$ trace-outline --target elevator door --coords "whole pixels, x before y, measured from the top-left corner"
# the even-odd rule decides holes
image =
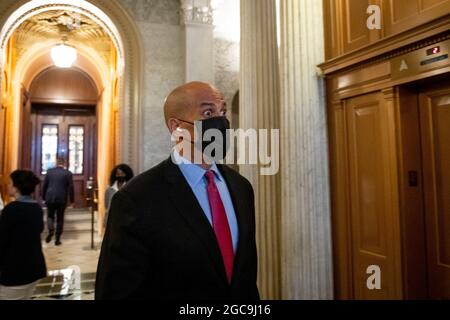
[[[83,208],[87,207],[86,198],[86,183],[90,177],[95,177],[96,161],[96,155],[95,128],[96,124],[95,111],[95,107],[66,106],[58,105],[33,105],[33,136],[32,141],[33,157],[32,161],[33,171],[40,175],[43,180],[48,169],[55,167],[58,158],[63,158],[66,164],[66,168],[73,173],[75,200],[73,206],[76,208]]]
[[[428,294],[430,299],[450,299],[450,81],[439,85],[423,88],[419,94],[422,149],[425,215],[427,250],[428,282]]]

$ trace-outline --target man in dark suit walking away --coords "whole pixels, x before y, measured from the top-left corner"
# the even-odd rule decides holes
[[[47,207],[47,223],[49,232],[45,242],[49,243],[52,239],[53,235],[55,235],[55,215],[56,217],[56,232],[55,245],[62,245],[61,241],[60,241],[64,226],[64,213],[69,201],[69,205],[74,202],[74,190],[72,173],[64,167],[65,163],[65,160],[61,158],[57,160],[57,167],[48,170],[43,185],[43,198]]]
[[[179,145],[187,145],[180,139],[174,149],[170,158],[132,180],[113,196],[108,221],[98,266],[96,284],[96,299],[174,299],[217,300],[230,299],[259,300],[259,292],[256,284],[257,274],[257,254],[255,236],[255,218],[254,195],[252,187],[246,179],[228,167],[215,162],[195,161],[199,158],[191,155],[206,154],[207,145],[195,143],[194,139],[188,141],[189,153]],[[192,137],[200,122],[204,128],[216,129],[224,133],[229,126],[226,116],[226,104],[219,90],[205,83],[193,82],[179,87],[168,96],[164,108],[166,124],[171,133],[185,131]]]

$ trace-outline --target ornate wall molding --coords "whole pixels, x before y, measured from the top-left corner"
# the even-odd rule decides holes
[[[181,13],[180,17],[182,25],[188,24],[213,25],[213,7],[210,0],[181,0]]]

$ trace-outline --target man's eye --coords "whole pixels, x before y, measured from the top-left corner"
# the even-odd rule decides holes
[[[212,111],[211,110],[207,110],[202,114],[206,117],[211,117],[212,115]]]
[[[223,110],[222,112],[221,110],[221,114],[222,116],[226,116],[227,114],[227,110]]]

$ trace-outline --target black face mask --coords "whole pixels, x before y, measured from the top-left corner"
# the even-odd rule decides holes
[[[194,125],[197,131],[197,136],[200,136],[202,140],[195,142],[196,147],[201,147],[202,153],[206,156],[216,161],[224,160],[230,144],[229,137],[230,121],[224,116],[219,117],[214,117],[202,120],[198,120],[195,124],[191,122],[180,120],[180,121]],[[202,139],[205,138],[205,133],[212,128],[219,131],[222,138],[222,142],[223,142],[221,146],[222,152],[216,152],[219,147],[219,142],[215,143],[215,139],[216,135],[212,135],[207,138],[212,140],[210,141]],[[215,147],[207,148],[212,144],[217,144],[217,148]]]
[[[126,177],[122,176],[116,176],[116,181],[120,183],[122,183],[126,181]]]

